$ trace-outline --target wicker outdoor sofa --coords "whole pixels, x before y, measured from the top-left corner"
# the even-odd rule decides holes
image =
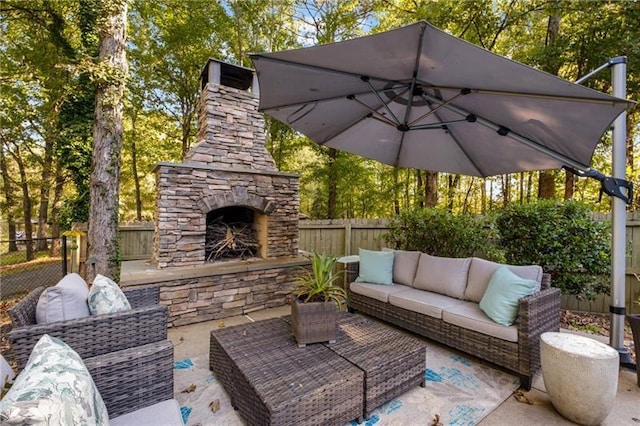
[[[463,259],[440,258],[417,252],[396,251],[393,263],[393,285],[381,285],[364,282],[359,274],[360,262],[347,263],[348,301],[349,309],[375,317],[500,366],[519,375],[522,387],[529,390],[532,383],[532,377],[540,367],[540,335],[545,331],[559,331],[560,307],[560,290],[550,286],[550,275],[543,273],[539,266],[507,266],[511,271],[525,278],[537,279],[541,286],[534,294],[519,299],[516,323],[509,327],[495,323],[480,310],[478,301],[487,286],[492,273],[502,265],[477,258]],[[447,281],[446,275],[456,276],[464,287],[457,297],[451,297],[453,290],[444,282],[439,291],[425,290],[425,281],[434,280]]]
[[[160,341],[167,340],[167,329],[168,311],[166,306],[159,303],[159,288],[156,284],[122,289],[133,309],[127,311],[41,324],[36,324],[36,307],[44,287],[37,287],[8,311],[12,322],[12,329],[9,334],[9,339],[19,370],[23,369],[34,346],[44,334],[59,338],[69,345],[84,359]]]

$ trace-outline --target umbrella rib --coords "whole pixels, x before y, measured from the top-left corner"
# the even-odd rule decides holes
[[[410,123],[408,123],[409,126],[413,128],[413,125],[418,122],[421,121],[429,116],[433,114],[448,104],[454,101],[459,97],[463,95],[464,94],[460,93],[445,102],[439,104],[437,107],[431,110],[414,120]]]
[[[315,71],[321,71],[353,77],[360,79],[363,75],[362,73],[358,73],[347,71],[339,70],[318,65],[314,65],[276,58],[275,58],[258,54],[256,55],[251,55],[251,60],[265,60],[308,69]],[[406,85],[406,82],[368,75],[366,77],[370,79],[382,82],[391,83],[397,85]]]
[[[400,122],[396,116],[391,110],[388,105],[382,98],[378,92],[373,86],[370,82],[368,78],[363,78],[363,81],[365,81],[375,95],[390,115],[392,116],[396,123],[396,125],[400,125]]]
[[[474,161],[473,157],[469,155],[453,132],[448,127],[444,127],[446,134],[448,134],[471,164],[478,172],[481,176],[486,177],[488,174],[484,172],[480,166]],[[421,97],[428,103],[436,103],[448,109],[448,103],[446,102],[443,103],[441,99],[434,97],[429,96],[424,92]],[[442,119],[436,110],[434,110],[434,114],[438,120],[442,122],[446,126],[447,122],[443,122]],[[469,117],[474,117],[475,122],[475,115],[467,114],[464,121],[469,122]],[[458,121],[462,122],[463,120]]]
[[[572,159],[533,140],[525,137],[505,127],[487,119],[476,116],[476,120],[479,124],[496,131],[499,135],[504,136],[509,135],[512,139],[546,155],[562,163],[577,170],[585,170],[590,168]],[[471,114],[462,108],[452,105],[446,105],[445,108],[453,112],[463,116],[468,116]],[[438,98],[435,98],[425,93],[423,95],[425,99],[428,99],[434,102],[439,102]]]
[[[260,109],[261,112],[268,110],[272,110],[282,108],[287,108],[301,105],[305,105],[311,103],[318,103],[331,101],[348,97],[343,94],[339,95],[323,98],[311,99],[306,101],[275,105]],[[364,92],[353,93],[349,95],[354,97],[371,94],[371,91],[362,91]],[[398,96],[406,92],[401,92]]]
[[[636,101],[610,97],[610,99],[606,99],[590,97],[573,96],[546,94],[537,94],[521,92],[506,91],[494,90],[476,89],[465,87],[439,86],[431,86],[426,83],[424,85],[425,89],[442,90],[453,90],[458,91],[464,89],[468,89],[471,93],[501,96],[515,96],[535,99],[564,100],[574,102],[608,104],[634,104]]]
[[[393,127],[398,127],[396,126],[400,123],[394,122],[368,105],[354,97],[350,99],[353,100],[364,107],[364,108],[368,110],[373,114],[372,117]],[[397,118],[393,114],[393,118],[397,120]]]
[[[407,101],[407,107],[405,111],[405,115],[403,123],[406,127],[408,122],[413,104],[413,95],[416,87],[417,77],[420,65],[420,60],[425,32],[427,25],[420,27],[420,33],[418,45],[411,82],[410,92]],[[402,139],[398,150],[400,151],[402,147]]]

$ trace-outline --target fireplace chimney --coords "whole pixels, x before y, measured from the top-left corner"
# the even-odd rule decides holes
[[[198,143],[190,149],[185,158],[185,162],[193,163],[214,164],[219,167],[253,170],[277,171],[274,161],[265,146],[266,137],[264,132],[265,124],[263,115],[258,112],[259,98],[259,86],[254,70],[222,62],[211,58],[202,71],[200,80],[201,94],[199,105],[198,135]]]

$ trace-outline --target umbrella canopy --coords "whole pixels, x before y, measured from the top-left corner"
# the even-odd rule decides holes
[[[252,55],[260,86],[260,110],[306,135],[319,144],[360,155],[391,165],[483,177],[519,171],[555,169],[565,166],[578,170],[588,170],[595,147],[614,119],[632,103],[578,85],[508,59],[463,41],[422,21],[396,30],[337,43],[274,53]]]

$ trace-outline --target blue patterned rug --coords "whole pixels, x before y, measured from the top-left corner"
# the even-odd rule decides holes
[[[376,409],[363,425],[432,425],[437,415],[441,424],[458,426],[475,425],[509,397],[520,385],[517,377],[483,364],[433,343],[425,341],[427,365],[425,372],[426,388],[417,387]],[[246,425],[241,416],[231,407],[229,398],[222,386],[209,370],[208,360],[207,356],[179,360],[174,363],[175,397],[179,401],[186,426],[229,425]],[[350,425],[357,426],[354,420]]]

